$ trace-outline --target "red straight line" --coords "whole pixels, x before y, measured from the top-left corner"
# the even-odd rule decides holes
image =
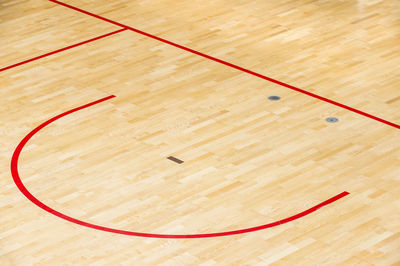
[[[123,24],[106,18],[95,14],[84,10],[68,4],[55,0],[48,0],[50,1],[57,4],[67,7],[74,10],[91,16],[102,20],[118,26],[125,28],[131,28]]]
[[[75,44],[56,50],[30,59],[2,68],[0,68],[0,72],[19,66],[45,57],[58,53],[63,51],[68,50],[73,48],[87,43],[92,42],[96,40],[104,38],[108,36],[116,34],[123,31],[127,30],[127,28],[123,28],[116,31],[111,32],[94,38]]]
[[[70,5],[56,0],[48,0],[50,1],[69,8],[77,11],[94,17],[113,24],[135,32],[162,42],[181,49],[203,57],[225,65],[271,82],[293,90],[307,95],[326,102],[340,107],[361,115],[396,128],[400,130],[400,125],[391,122],[370,114],[354,108],[332,100],[310,92],[293,86],[269,77],[263,75],[228,62],[211,56],[192,49],[153,35],[120,23],[92,13]]]

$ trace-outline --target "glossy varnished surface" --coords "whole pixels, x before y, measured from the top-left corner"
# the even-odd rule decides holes
[[[400,130],[392,127],[129,31],[125,31],[0,73],[1,154],[0,203],[0,259],[7,265],[97,265],[394,265],[399,264],[400,234],[399,180],[400,168]],[[69,1],[69,3],[278,79],[397,123],[400,119],[396,100],[399,95],[399,6],[397,1],[344,1],[334,5],[329,1],[184,2],[172,6],[165,1],[112,1]],[[47,1],[25,1],[1,2],[1,67],[116,30],[116,26]],[[27,145],[20,158],[20,176],[33,195],[56,210],[88,222],[125,230],[166,234],[204,233],[231,230],[272,222],[305,210],[343,191],[350,191],[350,195],[303,218],[284,225],[247,234],[218,238],[181,240],[169,239],[148,239],[102,232],[69,223],[41,210],[22,195],[13,183],[9,169],[12,152],[20,140],[33,128],[56,114],[112,94],[118,97],[59,120],[36,135]],[[339,123],[330,124],[324,120],[328,117],[339,117]],[[168,159],[169,155],[185,161],[180,165]],[[280,95],[281,101],[268,101],[270,95]],[[57,20],[43,24],[51,15]]]
[[[168,0],[140,1],[113,1],[112,5],[105,0],[73,0],[68,2],[106,17],[228,61],[293,85],[383,117],[400,124],[400,115],[392,109],[399,105],[400,95],[398,88],[400,84],[400,51],[398,47],[400,36],[400,2],[379,0],[303,1],[288,1],[284,0],[272,1],[229,1],[225,0],[209,1],[196,1],[186,0],[172,6]]]

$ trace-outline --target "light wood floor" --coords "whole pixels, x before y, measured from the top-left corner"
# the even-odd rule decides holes
[[[7,67],[29,59],[121,29],[116,25],[47,0],[0,1],[0,140],[0,265],[400,265],[400,129],[298,92],[137,33],[127,30],[11,68]],[[68,4],[157,36],[349,106],[395,124],[400,124],[400,1],[373,0],[345,1],[283,1],[191,1],[65,0]],[[350,194],[297,220],[263,230],[231,236],[191,239],[161,239],[115,234],[81,226],[59,218],[36,206],[19,191],[11,176],[10,161],[16,146],[35,127],[58,114],[110,95],[116,97],[64,117],[44,128],[28,142],[19,159],[19,174],[24,184],[35,197],[55,210],[85,222],[122,230],[159,234],[203,234],[241,229],[274,222],[302,212],[344,191]],[[169,155],[185,161],[181,165],[168,160]],[[325,122],[328,117],[338,117],[338,123]],[[281,96],[280,101],[269,101],[271,95]]]

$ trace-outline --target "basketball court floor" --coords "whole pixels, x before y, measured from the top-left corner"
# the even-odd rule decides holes
[[[213,0],[137,0],[0,0],[0,227],[0,265],[361,265],[400,265],[400,1],[396,0]]]

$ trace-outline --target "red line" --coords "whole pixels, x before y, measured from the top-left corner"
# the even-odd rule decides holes
[[[170,238],[179,239],[219,237],[247,233],[261,230],[284,224],[298,219],[314,212],[321,208],[338,200],[348,195],[350,192],[343,192],[309,209],[284,219],[271,223],[266,224],[259,226],[237,230],[221,232],[201,234],[182,234],[178,235],[166,234],[156,234],[136,232],[110,228],[82,221],[66,215],[53,209],[42,202],[30,193],[23,183],[19,175],[18,166],[19,157],[24,147],[31,138],[42,129],[53,122],[65,116],[105,101],[115,97],[113,94],[109,96],[76,108],[69,110],[50,119],[41,124],[34,129],[23,138],[14,151],[11,161],[11,172],[15,183],[18,188],[25,196],[28,199],[33,203],[44,210],[58,217],[73,223],[90,228],[113,233],[142,237],[161,238]]]
[[[189,48],[167,40],[145,32],[129,26],[120,23],[92,13],[70,5],[56,0],[48,0],[55,3],[102,20],[127,29],[170,45],[192,53],[214,61],[225,65],[271,82],[293,90],[307,95],[326,102],[340,107],[361,115],[396,128],[400,130],[400,125],[391,122],[367,113],[362,111],[340,103],[321,96],[299,88],[293,86],[269,77],[263,75],[228,62],[214,57]]]
[[[63,51],[68,50],[73,48],[87,43],[92,42],[96,40],[104,38],[108,36],[116,34],[123,31],[127,30],[127,28],[123,28],[116,31],[111,32],[94,38],[75,44],[56,50],[30,59],[2,68],[0,68],[0,72],[19,66],[45,57],[58,53]]]
[[[106,18],[95,14],[84,10],[79,8],[62,2],[55,0],[48,0],[55,3],[69,8],[82,13],[89,15],[102,20],[118,26],[125,28],[131,28],[123,24]]]

